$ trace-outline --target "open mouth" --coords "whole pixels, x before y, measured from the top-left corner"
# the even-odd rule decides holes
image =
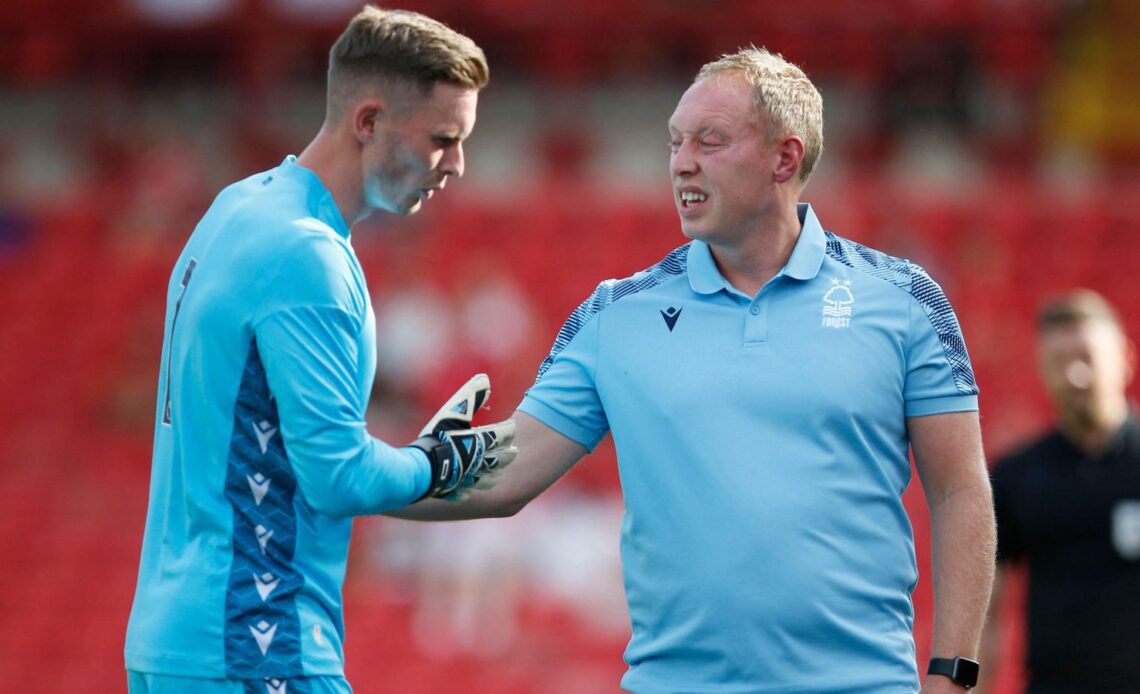
[[[687,209],[695,208],[708,200],[708,195],[703,193],[688,191],[679,192],[679,197],[682,208]]]

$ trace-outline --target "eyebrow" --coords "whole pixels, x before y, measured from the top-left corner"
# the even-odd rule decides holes
[[[723,137],[728,137],[727,133],[718,127],[711,125],[705,125],[694,131],[685,131],[678,128],[670,121],[668,128],[670,134],[681,134],[690,133],[702,137],[710,134],[714,134]]]

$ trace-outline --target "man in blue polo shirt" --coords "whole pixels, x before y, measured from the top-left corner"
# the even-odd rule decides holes
[[[705,66],[682,97],[669,123],[673,192],[683,232],[692,240],[650,268],[625,280],[604,282],[567,320],[516,414],[520,457],[495,489],[456,507],[426,502],[400,513],[407,518],[433,519],[512,514],[556,480],[609,432],[614,436],[626,509],[621,540],[625,584],[633,628],[622,686],[634,692],[912,692],[920,688],[913,641],[911,592],[918,579],[911,528],[900,497],[910,480],[908,449],[912,448],[932,512],[936,612],[932,671],[923,691],[960,691],[973,682],[976,650],[993,573],[994,524],[977,414],[977,390],[957,319],[939,287],[921,268],[825,232],[811,207],[797,200],[822,150],[822,107],[819,93],[801,70],[767,51],[751,48]]]
[[[422,15],[367,8],[355,17],[331,50],[326,121],[303,154],[224,189],[193,232],[174,268],[168,291],[149,506],[135,599],[128,627],[125,655],[131,694],[349,692],[343,673],[341,596],[352,517],[397,508],[428,496],[457,499],[477,484],[485,487],[512,455],[513,422],[470,429],[471,418],[490,392],[487,377],[478,375],[436,414],[413,444],[397,449],[369,435],[363,420],[376,367],[374,316],[364,278],[351,244],[349,227],[376,209],[408,215],[464,169],[462,143],[474,126],[477,95],[489,77],[483,53],[471,40]]]

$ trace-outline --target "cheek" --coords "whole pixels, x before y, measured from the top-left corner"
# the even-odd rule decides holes
[[[380,179],[382,184],[397,185],[416,175],[420,166],[419,160],[414,153],[400,137],[391,137],[385,143],[385,147],[373,170]]]

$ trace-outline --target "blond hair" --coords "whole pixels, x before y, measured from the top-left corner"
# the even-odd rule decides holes
[[[823,150],[823,111],[821,94],[802,69],[786,60],[782,56],[754,46],[748,46],[704,65],[697,74],[695,81],[728,74],[739,74],[754,90],[754,108],[758,123],[770,141],[788,135],[794,135],[803,142],[805,151],[798,175],[801,184],[805,185]]]
[[[363,85],[386,82],[415,87],[422,94],[427,94],[438,81],[478,90],[485,86],[489,79],[489,70],[484,53],[473,40],[422,14],[401,10],[383,10],[367,4],[351,21],[330,49],[328,75],[328,104],[330,112],[355,95]]]

